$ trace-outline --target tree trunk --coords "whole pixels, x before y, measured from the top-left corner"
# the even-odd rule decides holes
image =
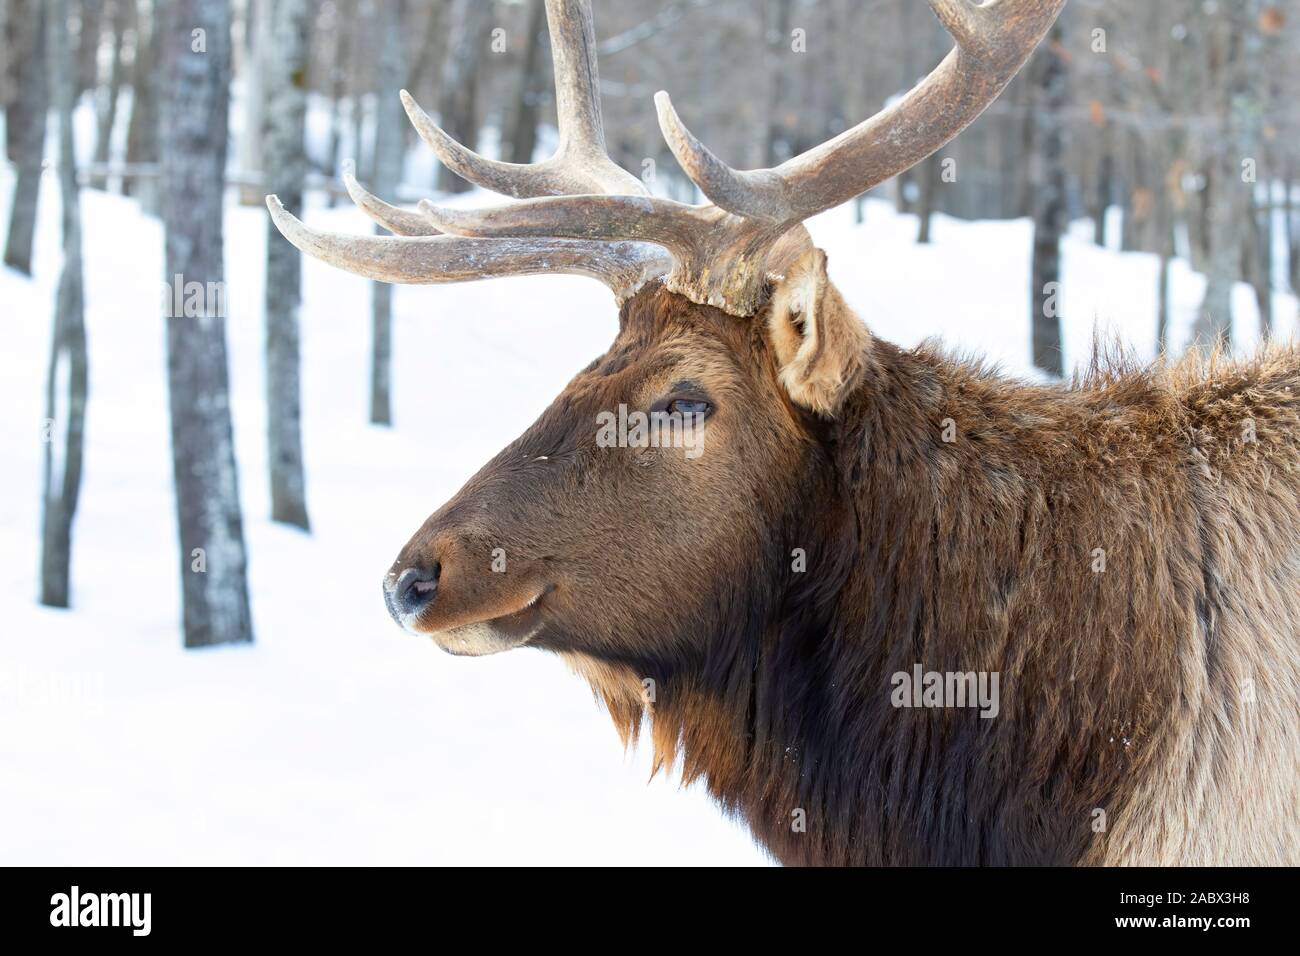
[[[1112,203],[1114,186],[1114,129],[1108,122],[1105,130],[1100,138],[1102,153],[1099,163],[1092,208],[1095,244],[1104,248],[1106,244],[1106,222],[1108,209]]]
[[[916,82],[918,75],[916,62],[917,58],[916,31],[913,21],[916,4],[903,3],[896,5],[898,19],[896,39],[901,71],[898,80],[898,90],[909,90]],[[916,193],[914,168],[907,168],[895,176],[896,206],[898,212],[908,214],[913,213]]]
[[[1169,278],[1171,256],[1162,252],[1159,257],[1158,266],[1157,315],[1156,350],[1158,355],[1165,355],[1168,350],[1168,336],[1170,313]]]
[[[1233,155],[1225,155],[1218,158],[1210,185],[1208,212],[1208,227],[1205,231],[1208,252],[1206,265],[1207,279],[1206,288],[1198,316],[1193,328],[1193,345],[1208,349],[1217,343],[1225,346],[1230,344],[1232,319],[1231,306],[1232,291],[1240,272],[1240,191],[1244,186],[1235,181],[1236,166]]]
[[[94,161],[97,165],[107,164],[111,157],[111,139],[116,120],[118,101],[122,84],[124,37],[134,19],[135,9],[135,0],[114,0],[112,23],[113,35],[113,53],[106,85],[101,94],[97,110],[97,125]],[[106,190],[109,178],[104,174],[98,174],[91,178],[91,186]]]
[[[398,87],[404,77],[401,53],[401,43],[405,4],[400,0],[390,0],[380,11],[381,22],[378,34],[381,39],[381,48],[390,52],[380,59],[379,66],[375,145],[373,161],[375,194],[385,196],[395,195],[402,169],[403,131],[404,112],[398,94]],[[372,285],[372,332],[370,422],[389,426],[392,421],[391,396],[391,309],[393,288],[390,284],[375,281]],[[376,225],[376,232],[384,232]]]
[[[1169,268],[1176,251],[1174,234],[1176,194],[1172,188],[1160,189],[1161,178],[1153,175],[1154,193],[1154,206],[1152,212],[1152,248],[1158,257],[1158,279],[1156,329],[1156,348],[1158,354],[1163,355],[1168,351],[1168,333],[1170,322]],[[1157,148],[1152,162],[1157,172],[1164,171],[1164,183],[1173,183],[1177,180],[1170,172],[1174,167],[1166,148]]]
[[[15,43],[15,25],[11,6],[17,0],[0,0],[0,110],[7,112],[14,99],[17,85],[13,70],[17,47]],[[13,159],[8,151],[9,145],[7,141],[5,156]]]
[[[30,275],[46,131],[47,111],[49,103],[49,72],[46,67],[46,46],[47,14],[43,0],[20,0],[15,11],[15,29],[22,31],[24,43],[16,48],[21,55],[16,70],[19,93],[7,111],[7,135],[12,157],[17,167],[5,248],[4,264],[25,274]]]
[[[299,306],[301,301],[301,254],[280,235],[268,216],[265,297],[268,458],[272,519],[308,529],[301,430]],[[273,8],[270,38],[276,55],[266,62],[265,80],[268,97],[262,141],[266,166],[266,191],[279,196],[285,206],[301,215],[307,164],[305,149],[306,77],[310,20],[306,0],[260,0]]]
[[[494,4],[491,0],[458,0],[451,13],[450,34],[442,75],[439,103],[439,123],[451,137],[472,150],[476,148],[478,135],[477,104],[477,75],[492,23]],[[446,192],[464,192],[473,187],[449,169],[439,163],[436,188]],[[376,144],[376,169],[384,161]],[[388,85],[381,83],[381,96]]]
[[[373,150],[367,154],[364,143],[365,123],[365,96],[367,89],[367,78],[377,59],[382,61],[384,57],[374,57],[374,43],[362,42],[363,38],[372,39],[376,29],[376,17],[378,13],[371,5],[359,2],[353,8],[357,31],[352,42],[352,59],[349,78],[353,88],[351,121],[353,129],[353,154],[354,174],[359,181],[368,182],[372,178]]]
[[[250,0],[248,27],[252,34],[250,48],[244,122],[239,144],[239,169],[243,174],[265,173],[268,159],[265,154],[263,139],[267,124],[264,112],[268,97],[267,72],[275,67],[274,61],[280,57],[280,51],[275,49],[273,35],[276,0]],[[244,205],[262,205],[267,191],[255,186],[240,187],[240,202]]]
[[[75,6],[79,16],[80,25],[76,50],[76,68],[77,84],[75,94],[78,98],[83,91],[95,89],[98,83],[98,51],[100,42],[105,0],[77,0]]]
[[[132,109],[128,127],[127,164],[156,164],[159,160],[159,104],[163,25],[166,15],[167,5],[159,0],[152,0],[147,4],[148,16],[137,17],[136,55],[132,71]],[[149,178],[127,178],[123,184],[123,193],[138,196],[142,211],[156,216],[159,211],[158,180]]]
[[[1031,271],[1032,353],[1035,366],[1055,376],[1063,375],[1062,343],[1059,314],[1060,244],[1067,225],[1067,181],[1064,115],[1068,105],[1068,78],[1064,55],[1061,27],[1058,22],[1049,44],[1035,55],[1042,58],[1041,77],[1042,97],[1037,110],[1037,137],[1042,165],[1042,181],[1037,191],[1034,213],[1034,233]]]
[[[41,603],[55,607],[69,607],[70,589],[71,529],[76,512],[82,468],[84,423],[87,394],[87,355],[83,308],[81,229],[72,119],[76,79],[75,62],[69,38],[67,0],[51,0],[47,7],[48,55],[54,86],[53,96],[58,117],[59,173],[62,214],[63,263],[56,298],[51,352],[47,375],[41,570]]]
[[[1243,224],[1244,240],[1242,251],[1243,260],[1242,271],[1250,283],[1256,300],[1261,340],[1267,341],[1272,334],[1271,269],[1273,251],[1271,238],[1272,228],[1271,187],[1268,201],[1262,210],[1257,209],[1253,203],[1248,203],[1243,211],[1247,218]]]
[[[1187,230],[1189,261],[1194,270],[1203,273],[1208,272],[1209,251],[1207,222],[1210,196],[1213,190],[1213,184],[1207,176],[1201,189],[1188,197],[1185,207],[1183,220]]]
[[[1233,287],[1242,274],[1242,249],[1247,240],[1245,227],[1253,204],[1254,180],[1244,175],[1242,162],[1258,158],[1260,93],[1254,74],[1258,64],[1257,3],[1253,0],[1243,0],[1208,14],[1211,18],[1222,17],[1223,47],[1209,78],[1219,96],[1217,115],[1220,125],[1214,144],[1206,237],[1208,251],[1206,292],[1193,331],[1192,347],[1230,346],[1232,329],[1231,303]]]
[[[161,27],[165,64],[161,111],[164,129],[162,185],[166,275],[169,285],[184,284],[202,304],[186,299],[184,314],[166,317],[171,430],[180,552],[185,647],[252,641],[253,637],[246,576],[246,559],[233,446],[225,333],[225,292],[223,266],[223,197],[227,151],[231,43],[229,0],[170,0]]]
[[[918,244],[927,244],[931,243],[931,229],[936,200],[941,181],[943,159],[937,154],[929,157],[920,164],[919,175],[920,190],[918,199],[917,212],[919,219]]]
[[[1040,107],[1041,91],[1033,80],[1033,61],[1023,70],[1021,82],[1025,90],[1023,101],[1024,113],[1018,136],[1019,155],[1025,159],[1032,171],[1038,133],[1036,121],[1037,112]],[[1016,179],[1015,218],[1033,216],[1035,207],[1035,176],[1025,174],[1023,167]]]
[[[763,77],[766,87],[764,91],[764,123],[762,149],[759,165],[770,167],[778,165],[782,160],[778,157],[783,133],[780,115],[786,75],[788,71],[784,69],[790,41],[790,9],[792,0],[764,0],[762,11],[765,34],[766,64]]]
[[[437,88],[436,76],[439,72],[436,68],[446,50],[446,26],[444,22],[450,4],[445,0],[431,6],[426,15],[423,37],[407,71],[406,89],[419,99],[422,91]],[[410,143],[419,137],[409,123],[404,127],[405,141]],[[414,29],[414,17],[408,19],[408,28]]]
[[[331,100],[330,138],[326,160],[326,172],[331,181],[337,181],[341,172],[343,133],[343,115],[342,102],[346,92],[347,66],[349,57],[350,25],[343,22],[341,11],[337,8],[332,22],[335,38],[329,81]],[[338,197],[333,189],[327,192],[327,204],[331,209],[338,203]]]
[[[1296,212],[1293,191],[1296,187],[1294,171],[1288,173],[1284,186],[1285,190],[1284,210],[1286,223],[1288,272],[1291,290],[1294,296],[1300,299],[1300,216]]]
[[[1118,250],[1125,252],[1137,251],[1140,247],[1141,212],[1137,207],[1137,199],[1142,183],[1139,167],[1141,159],[1135,137],[1127,132],[1119,132],[1117,136],[1116,150],[1123,164],[1123,175],[1119,178],[1117,198],[1120,206],[1120,232]]]
[[[1156,343],[1157,353],[1163,355],[1168,351],[1168,332],[1170,324],[1170,309],[1169,280],[1170,264],[1174,254],[1174,241],[1172,225],[1172,219],[1167,211],[1162,211],[1160,215],[1157,253],[1159,258],[1158,275],[1157,320]],[[1167,208],[1167,201],[1161,198],[1160,203]]]
[[[545,58],[543,54],[547,40],[547,30],[543,0],[529,0],[525,41],[527,45],[517,87],[515,111],[511,125],[509,161],[521,164],[531,163],[536,148],[540,101],[543,93],[542,82]]]
[[[932,154],[914,168],[914,174],[917,185],[916,211],[919,221],[917,243],[928,245],[931,241],[932,218],[935,212],[939,193],[943,184],[943,165],[946,160],[955,157],[955,149],[951,146],[941,153]],[[937,61],[947,52],[936,47],[933,33],[922,32],[921,49],[927,57],[932,54]],[[984,217],[993,218],[996,214],[992,189],[981,189],[980,194],[985,207],[980,214]],[[836,134],[832,129],[826,129],[827,139]],[[832,109],[832,113],[843,112]]]

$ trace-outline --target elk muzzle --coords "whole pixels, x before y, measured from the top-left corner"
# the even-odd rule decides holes
[[[457,655],[480,656],[524,645],[541,631],[544,621],[544,599],[555,587],[539,575],[537,563],[515,559],[508,563],[483,541],[471,535],[452,531],[420,534],[407,545],[386,574],[383,584],[385,602],[393,619],[409,633],[431,636],[442,649]]]

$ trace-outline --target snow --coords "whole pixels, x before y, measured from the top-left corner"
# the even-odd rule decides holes
[[[59,256],[53,175],[44,184],[34,280],[0,271],[5,338],[0,370],[0,862],[8,864],[762,864],[766,857],[699,790],[662,776],[651,781],[645,748],[627,757],[583,681],[544,653],[519,652],[478,659],[454,659],[393,625],[380,598],[380,577],[407,538],[477,467],[529,424],[574,373],[605,348],[617,328],[613,297],[596,282],[559,275],[455,286],[399,288],[395,294],[393,429],[368,426],[368,283],[307,259],[302,317],[305,447],[312,535],[269,522],[260,306],[267,217],[259,206],[228,207],[226,239],[232,402],[256,632],[253,646],[182,651],[166,398],[160,226],[128,200],[92,191],[83,193],[90,377],[84,481],[73,541],[73,610],[53,611],[36,604],[44,381]],[[939,217],[931,247],[914,245],[915,220],[871,201],[862,227],[842,208],[810,223],[838,284],[877,335],[906,345],[933,335],[1029,377],[1028,223],[968,223]],[[1086,359],[1095,325],[1114,330],[1143,357],[1153,354],[1156,260],[1094,248],[1080,231],[1066,241],[1062,305],[1068,365]],[[1178,261],[1173,270],[1173,347],[1181,347],[1204,281]],[[360,213],[311,200],[307,222],[343,231],[369,230]],[[1236,335],[1247,346],[1257,338],[1253,295],[1238,287]],[[1295,300],[1279,293],[1275,307],[1280,335],[1294,334]],[[0,168],[0,222],[6,216],[12,174]]]

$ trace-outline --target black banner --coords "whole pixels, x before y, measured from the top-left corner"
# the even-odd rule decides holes
[[[590,919],[625,921],[629,935],[663,935],[663,919],[717,926],[720,931],[762,941],[774,925],[800,932],[913,937],[918,946],[945,940],[1037,939],[1080,940],[1099,938],[1183,942],[1195,936],[1231,945],[1260,930],[1278,932],[1292,923],[1282,912],[1292,894],[1293,874],[1288,870],[1196,869],[1071,870],[777,870],[631,870],[616,874],[577,869],[556,873],[530,871],[406,869],[53,869],[5,870],[0,919],[9,940],[56,943],[61,936],[94,943],[199,942],[205,944],[276,941],[339,943],[410,940],[476,931],[495,943],[504,935],[586,935]]]

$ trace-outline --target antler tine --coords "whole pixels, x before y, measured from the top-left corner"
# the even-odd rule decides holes
[[[1012,46],[999,42],[1001,25],[997,18],[1002,12],[1000,8],[1009,5],[1003,0],[993,0],[981,6],[969,0],[928,0],[932,10],[961,50],[976,60],[995,60],[1005,54],[1013,55],[1018,51]]]
[[[666,94],[657,95],[660,124],[669,146],[687,174],[713,203],[737,215],[797,222],[835,206],[905,170],[943,146],[969,124],[996,98],[1047,32],[1066,0],[994,0],[979,7],[970,0],[927,0],[937,16],[956,41],[956,47],[930,75],[896,103],[836,137],[770,170],[738,171],[721,162],[698,141],[682,123]]]
[[[730,168],[698,140],[681,121],[666,91],[658,91],[654,98],[661,131],[670,149],[688,176],[715,205],[732,213],[751,218],[782,219],[788,214],[790,205],[784,198],[784,184],[776,172],[769,169],[743,171]]]
[[[559,273],[582,275],[601,280],[614,291],[620,302],[650,279],[666,273],[673,263],[668,253],[658,246],[643,242],[615,242],[547,237],[477,238],[443,235],[400,237],[343,234],[310,228],[284,209],[277,196],[267,196],[267,205],[276,227],[298,249],[333,266],[373,280],[409,284],[432,284],[470,281],[502,276]]]
[[[352,201],[375,222],[399,236],[429,236],[438,235],[440,231],[431,224],[429,220],[418,213],[398,208],[378,198],[360,186],[351,170],[344,170],[342,179]]]
[[[565,170],[556,170],[550,160],[537,164],[515,164],[488,159],[463,146],[437,126],[407,91],[401,90],[400,95],[410,121],[420,137],[442,163],[462,178],[476,185],[513,198],[567,194],[575,184],[570,177],[564,176]]]
[[[402,102],[417,133],[445,165],[467,181],[514,198],[597,193],[646,195],[647,191],[639,180],[612,161],[606,153],[600,102],[599,83],[590,0],[547,0],[546,10],[551,37],[560,139],[556,153],[551,158],[536,164],[519,164],[490,160],[465,147],[436,125],[405,90],[401,91]]]
[[[540,197],[502,206],[462,209],[437,206],[424,199],[419,202],[418,210],[427,223],[449,234],[473,237],[547,236],[581,239],[629,240],[655,242],[680,253],[697,244],[697,235],[708,220],[703,208],[688,206],[658,197],[614,195],[589,195],[576,202],[570,197]]]
[[[560,132],[559,156],[575,152],[594,154],[602,158],[607,156],[600,102],[599,76],[595,48],[595,37],[590,0],[546,0],[546,12],[551,42],[554,80],[556,89],[556,109]]]

